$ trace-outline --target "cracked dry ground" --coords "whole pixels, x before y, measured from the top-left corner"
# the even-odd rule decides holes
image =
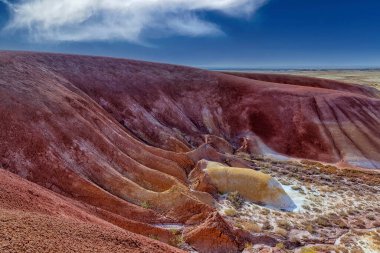
[[[339,169],[333,166],[309,161],[279,161],[268,159],[245,158],[250,161],[250,167],[259,171],[270,174],[279,181],[292,197],[297,199],[298,208],[292,212],[287,212],[268,208],[245,201],[243,205],[237,206],[233,199],[222,197],[219,202],[219,211],[236,227],[247,230],[254,234],[264,234],[277,237],[281,242],[272,247],[246,244],[245,252],[376,252],[380,252],[380,174],[373,171],[365,171],[346,169]]]

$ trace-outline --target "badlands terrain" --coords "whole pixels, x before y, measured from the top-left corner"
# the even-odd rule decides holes
[[[283,74],[224,73],[179,66],[111,58],[23,52],[0,52],[0,252],[304,252],[380,252],[380,92],[370,85],[350,84],[342,81]]]

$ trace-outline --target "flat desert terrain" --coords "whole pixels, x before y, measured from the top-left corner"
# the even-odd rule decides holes
[[[309,70],[311,71],[290,71],[278,72],[283,73],[295,75],[300,75],[304,76],[320,78],[329,79],[346,82],[370,86],[375,88],[380,89],[380,70],[323,70],[315,71]]]

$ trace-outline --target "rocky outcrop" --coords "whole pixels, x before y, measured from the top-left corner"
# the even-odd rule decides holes
[[[184,232],[184,240],[195,248],[198,252],[203,253],[211,252],[222,253],[228,253],[241,252],[247,244],[266,244],[274,247],[279,241],[275,238],[267,235],[253,235],[246,231],[241,229],[235,228],[228,224],[219,213],[216,212],[209,215],[203,223],[195,227],[189,227]]]
[[[191,228],[185,231],[185,240],[194,247],[197,251],[201,253],[212,252],[218,253],[235,252],[239,252],[242,248],[242,241],[237,237],[236,233],[230,225],[216,212],[211,214],[203,223],[193,229]]]
[[[292,210],[297,207],[292,200],[283,189],[280,183],[269,175],[251,169],[243,168],[229,167],[219,163],[202,160],[198,162],[198,163],[195,169],[190,173],[189,177],[193,185],[191,185],[194,189],[206,191],[212,194],[219,192],[224,193],[237,192],[246,199],[263,205],[285,210]]]

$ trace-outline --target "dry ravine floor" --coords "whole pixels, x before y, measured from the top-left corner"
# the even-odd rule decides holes
[[[360,171],[349,169],[339,169],[333,166],[309,161],[283,161],[246,157],[252,169],[268,173],[277,179],[292,198],[298,207],[293,212],[272,209],[262,206],[258,203],[253,203],[239,199],[239,197],[230,194],[220,196],[218,209],[221,214],[236,227],[241,228],[255,234],[263,234],[275,236],[283,240],[273,248],[262,245],[246,245],[245,252],[380,252],[380,175],[374,172]]]

